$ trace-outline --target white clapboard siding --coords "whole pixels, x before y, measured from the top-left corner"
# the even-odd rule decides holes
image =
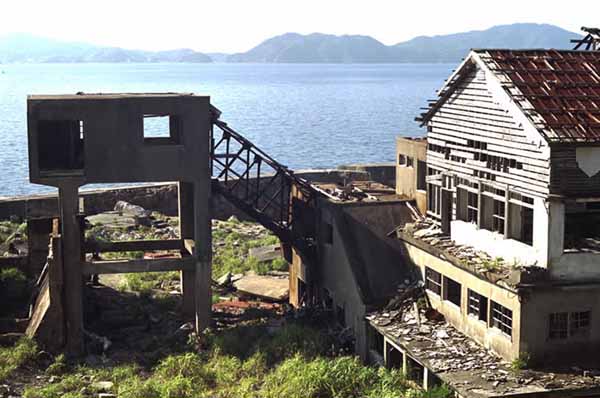
[[[499,105],[500,102],[488,88],[485,73],[479,70],[471,73],[455,90],[450,97],[435,113],[428,122],[428,143],[448,148],[451,156],[458,156],[466,162],[447,160],[445,154],[428,150],[427,156],[428,164],[438,169],[466,178],[473,179],[476,171],[478,175],[490,173],[497,183],[509,185],[520,191],[535,196],[548,196],[550,177],[548,150],[532,142],[525,132],[523,126],[505,109]],[[475,160],[475,152],[487,155],[515,160],[521,164],[519,168],[509,168],[507,172],[489,169],[486,162]],[[469,141],[478,141],[486,144],[486,149],[468,147]]]

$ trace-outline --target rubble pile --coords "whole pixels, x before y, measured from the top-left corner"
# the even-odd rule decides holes
[[[494,275],[496,280],[502,279],[508,277],[511,272],[516,269],[520,265],[508,263],[501,258],[494,258],[485,252],[476,249],[470,246],[456,244],[448,235],[444,234],[438,225],[429,219],[422,218],[399,229],[397,232],[410,236],[445,252],[450,256],[455,258],[462,264],[481,274],[486,273]]]
[[[591,387],[597,387],[600,382],[600,372],[578,369],[568,369],[568,371],[552,372],[533,370],[520,370],[500,358],[457,330],[444,320],[443,316],[427,306],[417,305],[417,298],[425,296],[422,288],[420,284],[408,286],[382,310],[368,315],[367,320],[383,334],[405,349],[409,355],[425,365],[444,381],[461,392],[466,391],[477,394],[474,396],[492,396],[502,394]]]

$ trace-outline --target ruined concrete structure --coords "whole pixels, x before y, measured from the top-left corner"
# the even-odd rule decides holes
[[[210,137],[212,120],[209,97],[181,94],[108,94],[96,95],[30,96],[28,100],[28,124],[30,179],[33,183],[55,186],[59,189],[60,227],[54,226],[54,238],[61,240],[53,244],[53,260],[49,262],[49,291],[37,301],[46,300],[45,305],[38,305],[29,329],[37,329],[49,312],[56,320],[45,325],[50,328],[64,323],[66,350],[72,354],[82,354],[84,325],[82,294],[83,276],[95,274],[178,270],[182,272],[183,306],[187,315],[194,316],[198,331],[209,325],[211,300],[210,286],[211,276],[211,214],[210,210],[211,178],[209,167]],[[79,187],[92,183],[157,182],[179,181],[180,239],[175,241],[115,242],[101,245],[85,241],[79,209]],[[143,250],[181,249],[181,258],[150,260],[96,261],[86,260],[85,252]],[[164,119],[163,131],[150,131],[146,124],[153,118]]]
[[[546,50],[473,50],[440,90],[439,97],[419,119],[427,128],[427,176],[418,175],[416,145],[400,139],[397,147],[398,169],[414,181],[401,181],[410,188],[397,187],[398,192],[407,192],[426,183],[426,218],[396,229],[396,236],[404,245],[404,257],[418,269],[430,306],[445,317],[450,327],[506,361],[561,371],[570,365],[582,367],[597,366],[596,353],[600,346],[600,316],[595,313],[600,295],[600,276],[598,242],[598,207],[600,195],[600,118],[600,53]],[[579,388],[581,396],[597,396],[597,381],[564,380],[554,383],[522,383],[506,380],[460,386],[459,378],[479,367],[441,366],[429,352],[453,341],[447,340],[448,329],[440,339],[429,329],[421,333],[437,344],[415,347],[413,333],[403,337],[406,323],[393,323],[379,312],[368,318],[382,344],[371,344],[388,361],[412,362],[423,373],[435,373],[465,396],[492,396],[513,393],[546,397],[553,389],[565,388],[562,396],[568,396]],[[474,352],[463,359],[469,361],[478,357]]]

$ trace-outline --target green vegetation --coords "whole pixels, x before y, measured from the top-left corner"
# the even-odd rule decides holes
[[[520,353],[518,358],[516,358],[512,361],[510,366],[513,371],[517,371],[525,369],[527,369],[529,365],[530,360],[531,360],[529,353],[523,352],[521,353]]]
[[[269,262],[260,262],[255,258],[249,256],[249,249],[254,248],[277,244],[279,243],[278,238],[256,224],[247,222],[241,222],[234,219],[231,219],[225,222],[219,221],[213,228],[213,240],[215,249],[213,255],[213,277],[216,279],[227,273],[235,274],[242,273],[252,270],[258,274],[265,274],[271,271],[287,271],[288,267],[287,263],[282,257]],[[255,228],[259,228],[260,232],[256,232]]]
[[[328,355],[329,343],[325,337],[315,329],[297,324],[291,324],[282,328],[272,336],[268,335],[264,326],[240,327],[209,336],[207,349],[199,353],[191,351],[166,356],[148,370],[133,364],[125,364],[110,368],[95,368],[65,364],[64,358],[59,358],[46,370],[47,374],[59,375],[54,383],[26,388],[24,398],[85,397],[105,390],[122,398],[176,398],[209,397],[232,398],[238,397],[267,398],[292,398],[413,397],[432,397],[439,398],[449,396],[447,388],[443,388],[427,393],[410,387],[399,370],[363,366],[357,357]]]
[[[120,287],[121,290],[126,291],[131,291],[146,295],[150,295],[152,291],[159,288],[169,282],[180,280],[179,272],[175,271],[169,272],[138,273],[123,274],[124,281]]]
[[[31,340],[26,338],[22,338],[12,347],[0,347],[0,383],[6,381],[15,371],[33,360],[37,353],[37,345]]]

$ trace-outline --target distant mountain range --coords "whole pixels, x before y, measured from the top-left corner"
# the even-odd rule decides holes
[[[0,63],[52,63],[113,62],[119,63],[126,62],[138,63],[149,62],[212,62],[211,58],[204,54],[188,49],[179,49],[155,52],[138,50],[131,50],[115,47],[103,47],[85,43],[67,42],[44,38],[26,34],[11,34],[0,38]]]
[[[569,40],[581,36],[553,25],[524,23],[496,26],[486,30],[435,36],[420,36],[405,42],[387,46],[369,36],[351,35],[336,36],[318,33],[303,35],[296,33],[288,33],[268,39],[247,52],[234,54],[216,53],[205,54],[188,49],[180,49],[156,52],[124,49],[115,47],[104,47],[83,43],[71,43],[48,39],[25,34],[16,34],[0,37],[0,62],[6,63],[73,62],[200,62],[273,63],[454,63],[463,59],[471,48],[544,48],[567,49],[573,48]]]

